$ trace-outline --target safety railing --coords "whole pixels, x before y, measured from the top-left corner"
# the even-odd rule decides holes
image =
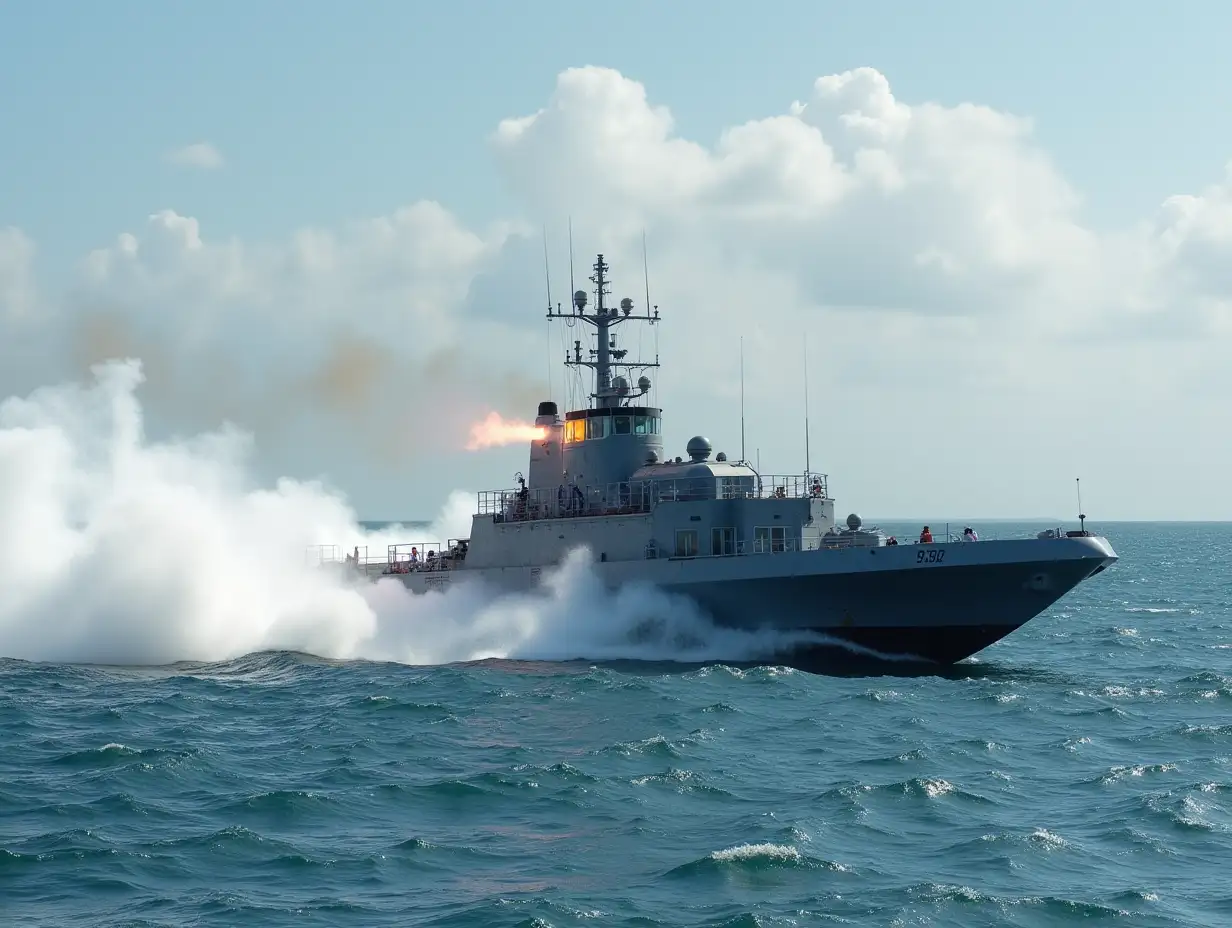
[[[1075,530],[1060,526],[1042,526],[1038,523],[1016,525],[1012,523],[992,526],[985,525],[981,526],[977,525],[975,537],[969,537],[951,523],[940,529],[932,529],[933,543],[954,542],[971,542],[1038,540],[1065,538]],[[897,544],[929,544],[919,540],[919,529],[906,528],[900,535],[888,528],[883,530],[889,535],[897,535]]]
[[[389,544],[385,568],[381,573],[392,574],[402,574],[423,571],[438,571],[455,569],[461,566],[466,557],[470,541],[451,539],[445,545],[435,542]]]
[[[810,473],[799,475],[760,475],[756,480],[755,487],[747,489],[739,489],[731,498],[751,497],[756,498],[828,498],[828,476],[824,474]]]
[[[334,563],[342,561],[339,545],[308,545],[305,551],[305,563],[316,564]]]
[[[385,566],[385,559],[370,555],[367,545],[356,546],[345,553],[339,545],[315,545],[307,547],[305,559],[308,563],[321,566],[328,565],[354,570],[365,573],[380,572]]]
[[[549,488],[482,491],[477,494],[477,514],[493,516],[497,521],[525,521],[586,516],[648,513],[659,503],[710,500],[828,498],[828,478],[823,474],[781,475],[746,475],[739,474],[697,477],[659,478],[584,486],[573,484]]]
[[[930,526],[932,541],[921,541],[919,532],[898,534],[886,528],[881,529],[888,539],[894,539],[889,543],[898,545],[913,544],[936,544],[977,540],[965,538],[962,532],[952,530],[949,523],[935,529]],[[989,539],[981,535],[977,538]]]
[[[648,485],[641,482],[624,482],[595,486],[562,486],[555,488],[483,491],[478,494],[478,514],[492,515],[499,521],[525,521],[595,515],[631,514],[649,512],[653,501]]]
[[[469,545],[469,540],[450,539],[444,545],[436,541],[393,544],[388,545],[384,556],[370,555],[368,546],[358,546],[344,554],[338,545],[317,545],[308,547],[305,556],[307,562],[322,565],[328,564],[341,565],[365,573],[400,574],[421,571],[435,571],[457,569],[465,559]]]

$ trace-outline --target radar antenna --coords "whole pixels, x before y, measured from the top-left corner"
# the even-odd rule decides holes
[[[547,307],[550,314],[552,307],[550,276],[550,267],[548,253],[547,230],[545,223],[543,230],[543,239],[545,263],[545,278],[547,301]],[[548,396],[552,396],[551,338],[549,334],[547,346],[548,364]]]
[[[649,392],[652,382],[645,375],[638,377],[635,388],[627,378],[613,375],[618,369],[628,372],[630,379],[633,372],[660,367],[658,357],[652,362],[626,358],[627,350],[618,348],[614,328],[625,321],[641,321],[653,325],[660,321],[657,305],[652,308],[648,305],[642,313],[635,313],[633,299],[622,298],[619,308],[607,306],[606,299],[610,294],[610,280],[607,275],[609,268],[602,254],[598,254],[590,279],[594,285],[595,303],[593,310],[587,312],[588,296],[584,289],[573,292],[573,312],[567,313],[549,308],[548,319],[564,319],[568,325],[580,320],[595,326],[596,332],[596,348],[590,349],[587,358],[583,358],[581,339],[573,341],[573,357],[566,353],[564,362],[567,367],[592,369],[594,373],[594,392],[588,395],[595,400],[595,408],[613,408]]]
[[[1081,495],[1080,477],[1076,479],[1076,484],[1078,508],[1078,513],[1080,521],[1080,531],[1085,535],[1085,514],[1083,511]]]
[[[808,354],[807,333],[803,337],[804,369],[804,433],[806,458],[805,463],[805,472],[806,476],[811,472],[809,426],[809,391],[808,368]]]
[[[744,368],[743,335],[740,338],[740,405],[741,427],[741,462],[746,464],[745,449],[745,425],[744,402]]]

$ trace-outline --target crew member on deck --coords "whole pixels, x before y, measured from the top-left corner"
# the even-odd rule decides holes
[[[933,543],[933,538],[929,526],[925,525],[919,537],[919,543],[923,544],[926,543]]]
[[[978,535],[972,527],[969,526],[964,528],[963,539],[971,542],[978,541]]]

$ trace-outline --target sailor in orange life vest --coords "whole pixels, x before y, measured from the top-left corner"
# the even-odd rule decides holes
[[[929,526],[924,526],[919,538],[919,543],[933,543],[933,538]]]

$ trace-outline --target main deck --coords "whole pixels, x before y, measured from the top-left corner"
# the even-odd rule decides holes
[[[766,475],[756,486],[741,488],[695,479],[632,482],[584,488],[579,503],[571,506],[553,493],[511,489],[478,492],[474,517],[490,519],[493,527],[552,522],[596,521],[651,514],[661,505],[710,499],[743,500],[827,499],[825,474],[811,475]],[[421,539],[388,544],[383,550],[361,545],[346,553],[338,545],[318,545],[307,548],[305,559],[316,564],[336,564],[361,574],[375,576],[465,570],[471,539]],[[645,559],[690,560],[775,555],[803,551],[839,550],[858,545],[920,545],[917,540],[890,537],[871,541],[866,537],[857,541],[846,534],[825,534],[807,540],[787,534],[767,533],[750,537],[730,537],[722,547],[708,551],[694,550],[684,553],[658,548],[651,542],[645,546]],[[932,548],[965,540],[947,527],[937,527]],[[980,544],[996,544],[996,539],[986,538]],[[936,559],[945,554],[922,555]]]

